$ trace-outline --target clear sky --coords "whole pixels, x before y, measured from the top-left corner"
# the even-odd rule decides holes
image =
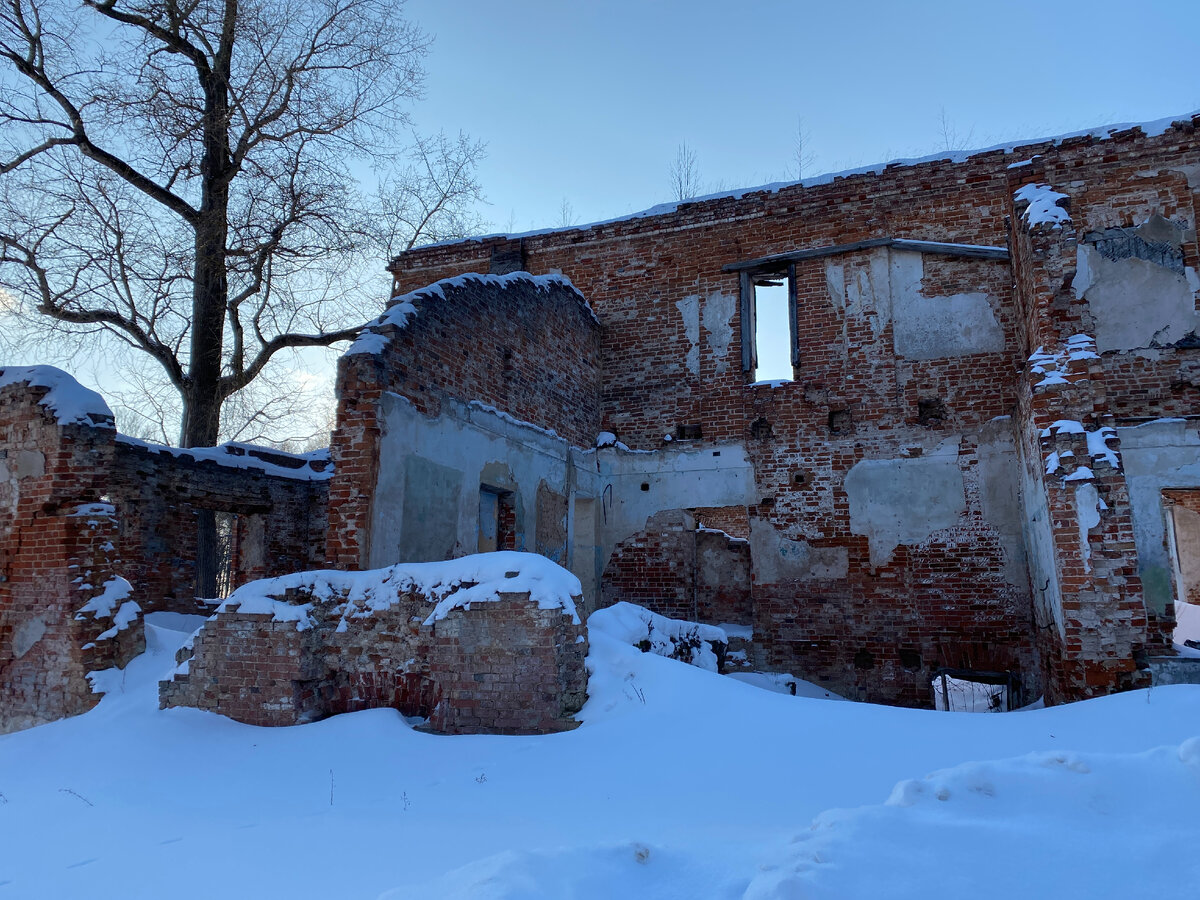
[[[668,171],[681,140],[692,146],[705,188],[734,188],[794,177],[794,145],[798,118],[805,124],[806,176],[946,149],[946,135],[957,149],[1054,134],[1111,122],[1151,120],[1200,108],[1200,0],[940,2],[785,2],[781,0],[600,0],[410,0],[406,11],[437,38],[428,62],[427,99],[414,109],[418,124],[426,129],[465,130],[488,143],[489,154],[481,172],[494,231],[527,230],[562,224],[564,199],[579,224],[617,216],[670,199]]]

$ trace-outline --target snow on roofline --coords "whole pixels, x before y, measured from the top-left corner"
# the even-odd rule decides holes
[[[38,403],[53,413],[60,424],[79,424],[109,428],[115,428],[115,418],[110,408],[100,394],[81,385],[67,372],[49,365],[37,365],[24,367],[12,366],[0,367],[0,387],[21,383],[25,383],[34,388],[48,388],[47,392]]]
[[[384,314],[365,324],[360,334],[343,355],[347,356],[377,354],[387,347],[390,339],[379,330],[387,325],[403,329],[411,317],[420,314],[414,300],[436,298],[446,300],[445,289],[461,287],[470,282],[494,285],[504,289],[518,282],[528,282],[542,290],[555,286],[566,287],[576,295],[587,313],[595,323],[599,325],[599,320],[588,301],[567,276],[559,274],[539,275],[519,271],[501,275],[467,273],[443,279],[405,294],[392,297]]]
[[[1150,121],[1104,125],[1048,137],[1012,141],[970,150],[944,151],[920,157],[894,159],[889,161],[790,181],[782,181],[709,194],[686,200],[661,203],[638,212],[581,225],[546,228],[517,233],[494,233],[431,243],[411,248],[415,251],[495,239],[521,239],[558,233],[589,230],[607,225],[672,213],[685,205],[723,199],[739,199],[748,194],[774,192],[792,186],[815,187],[831,183],[836,179],[865,174],[879,174],[891,166],[907,167],[935,161],[962,162],[973,156],[1000,151],[1011,153],[1020,148],[1051,143],[1058,145],[1073,138],[1092,137],[1103,140],[1123,131],[1139,129],[1148,137],[1160,136],[1177,123],[1187,123],[1200,115],[1198,109],[1186,114],[1172,116]]]
[[[116,440],[121,443],[143,449],[153,453],[162,453],[178,458],[190,458],[198,462],[212,462],[224,467],[260,471],[267,475],[306,481],[323,481],[332,478],[334,467],[328,461],[328,450],[324,449],[303,454],[296,454],[256,445],[238,442],[230,442],[213,447],[182,448],[150,443],[118,433]],[[297,466],[285,465],[281,460],[296,460]],[[325,461],[324,469],[318,470],[314,464]]]

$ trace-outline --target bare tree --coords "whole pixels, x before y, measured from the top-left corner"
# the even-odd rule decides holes
[[[670,185],[673,199],[680,201],[690,200],[700,195],[701,191],[699,174],[696,154],[686,141],[680,143],[676,157],[670,167]]]
[[[970,145],[974,134],[974,128],[969,129],[965,135],[960,133],[948,116],[944,106],[940,109],[939,118],[939,129],[940,145],[939,150],[948,151],[955,151],[967,149]]]
[[[568,199],[564,196],[561,202],[559,210],[559,217],[555,227],[564,228],[568,228],[577,224],[578,218],[572,205]]]
[[[428,37],[401,17],[397,0],[56,0],[0,0],[0,288],[16,301],[13,314],[30,322],[41,316],[43,335],[63,346],[64,335],[108,352],[116,346],[152,362],[178,397],[182,445],[211,446],[220,436],[222,407],[236,397],[243,418],[260,421],[276,406],[245,393],[263,372],[295,348],[323,347],[352,338],[380,299],[362,285],[385,251],[454,235],[475,224],[468,207],[480,195],[474,172],[483,148],[465,137],[416,139],[407,152],[396,136],[409,127],[407,105],[420,94]],[[372,166],[402,170],[382,179],[385,198],[373,206],[352,173]],[[160,392],[160,411],[171,406]]]
[[[803,118],[797,116],[796,133],[793,145],[792,170],[795,180],[801,180],[811,171],[816,158],[808,141],[808,133]]]

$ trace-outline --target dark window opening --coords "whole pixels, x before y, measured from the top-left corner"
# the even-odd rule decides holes
[[[918,424],[927,427],[935,427],[944,423],[949,417],[948,410],[940,397],[918,399]]]
[[[831,434],[838,435],[852,433],[854,425],[851,410],[847,409],[836,409],[829,412],[828,419],[828,427]]]
[[[1003,712],[1013,709],[1018,693],[1016,680],[1012,673],[948,669],[941,669],[935,673],[931,683],[935,709],[943,711],[968,712]]]
[[[675,438],[679,440],[698,440],[702,438],[702,425],[698,423],[688,423],[686,424],[677,424],[675,431]]]
[[[751,435],[755,440],[766,441],[773,439],[773,427],[771,423],[763,417],[759,417],[750,426]]]

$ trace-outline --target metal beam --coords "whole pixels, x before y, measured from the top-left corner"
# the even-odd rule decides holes
[[[723,265],[723,272],[782,272],[791,264],[801,261],[826,257],[875,248],[888,248],[911,252],[998,261],[1008,261],[1010,257],[1009,250],[1005,247],[895,238],[875,238],[867,240],[792,251]]]

